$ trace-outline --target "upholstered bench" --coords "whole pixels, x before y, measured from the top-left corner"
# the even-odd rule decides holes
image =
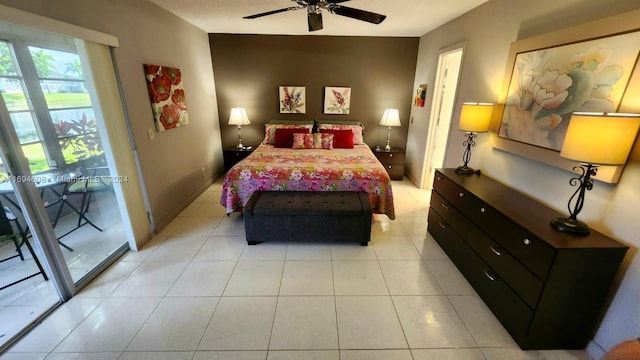
[[[316,192],[281,191],[255,191],[243,209],[243,213],[247,244],[252,245],[265,241],[319,241],[342,242],[357,242],[366,247],[370,239],[372,211],[367,194],[363,192],[344,192],[340,191]]]

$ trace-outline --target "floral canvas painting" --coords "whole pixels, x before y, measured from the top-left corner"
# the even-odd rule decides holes
[[[324,108],[324,114],[349,114],[350,106],[351,88],[345,87],[325,87]]]
[[[171,67],[145,64],[144,67],[156,130],[160,132],[189,124],[188,119],[187,108],[180,69]]]
[[[545,49],[517,53],[509,85],[506,103],[498,134],[500,137],[556,151],[561,150],[571,114],[578,111],[611,112],[617,111],[637,59],[640,46],[640,32],[635,32]]]
[[[305,87],[297,86],[279,86],[279,103],[280,113],[306,113],[305,96]]]

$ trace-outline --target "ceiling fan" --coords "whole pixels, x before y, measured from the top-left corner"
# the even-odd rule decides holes
[[[243,17],[245,19],[252,19],[284,12],[303,9],[307,8],[308,26],[309,31],[315,31],[323,29],[321,8],[327,10],[331,13],[375,24],[380,24],[387,16],[359,9],[343,6],[337,4],[350,0],[291,0],[298,4],[297,6],[288,7]]]

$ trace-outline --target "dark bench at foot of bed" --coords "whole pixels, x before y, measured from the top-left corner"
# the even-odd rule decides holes
[[[243,213],[247,243],[253,245],[265,241],[319,241],[342,242],[357,242],[366,247],[370,239],[372,211],[367,194],[363,192],[344,192],[340,191],[316,192],[281,191],[255,191],[243,209]]]

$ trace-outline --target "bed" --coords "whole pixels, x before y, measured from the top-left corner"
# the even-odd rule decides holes
[[[244,207],[254,191],[362,191],[366,192],[373,211],[387,216],[391,219],[395,218],[391,181],[389,175],[368,146],[361,141],[350,148],[334,148],[330,149],[277,147],[273,142],[269,143],[269,129],[267,128],[266,142],[259,145],[253,153],[233,166],[226,174],[222,186],[221,203],[229,214]]]

